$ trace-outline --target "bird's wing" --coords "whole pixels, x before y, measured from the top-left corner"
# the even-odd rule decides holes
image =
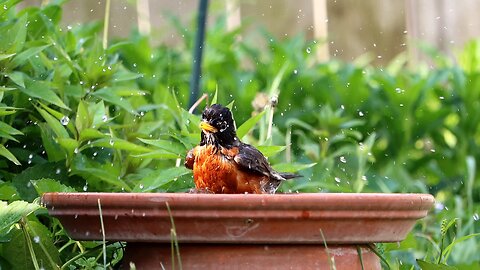
[[[250,145],[242,143],[239,147],[238,152],[234,157],[235,162],[242,170],[249,171],[265,175],[270,177],[271,172],[271,168],[268,162],[261,152],[257,149]]]

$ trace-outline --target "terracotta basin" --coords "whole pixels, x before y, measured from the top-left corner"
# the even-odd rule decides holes
[[[213,194],[144,193],[45,193],[42,200],[52,216],[59,218],[71,237],[78,240],[102,240],[102,235],[99,211],[99,201],[101,207],[106,240],[128,241],[126,260],[134,262],[138,269],[163,266],[170,267],[171,259],[171,231],[173,219],[180,248],[181,260],[186,270],[192,267],[208,269],[213,267],[217,269],[234,265],[239,268],[266,267],[265,261],[270,266],[290,268],[298,266],[304,269],[330,266],[331,258],[335,260],[336,269],[354,269],[355,263],[361,268],[359,254],[361,252],[364,269],[380,269],[379,260],[367,246],[377,242],[395,242],[403,240],[417,220],[425,216],[434,203],[433,197],[428,194],[327,194],[323,193],[307,194],[278,194],[274,195],[242,194],[229,195]]]

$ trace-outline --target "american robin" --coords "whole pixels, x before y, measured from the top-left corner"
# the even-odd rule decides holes
[[[275,193],[282,181],[301,176],[293,173],[282,173],[274,170],[260,151],[251,145],[241,142],[237,136],[234,122],[231,111],[229,109],[218,104],[214,104],[203,111],[200,125],[201,131],[201,140],[199,145],[189,151],[185,160],[185,166],[192,170],[197,192],[218,193]]]

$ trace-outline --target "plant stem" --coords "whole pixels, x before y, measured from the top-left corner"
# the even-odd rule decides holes
[[[324,244],[327,255],[328,260],[329,262],[330,270],[336,270],[336,266],[335,264],[334,257],[331,257],[327,244],[327,243],[322,230],[320,228],[320,233],[322,237]]]
[[[26,224],[26,220],[24,218],[20,224],[20,226],[24,234],[27,244],[32,260],[33,265],[36,270],[39,270],[40,268],[38,264],[31,240],[31,239],[25,224]]]
[[[165,202],[170,219],[172,228],[171,227],[172,243],[172,248],[174,245],[174,249],[172,249],[172,269],[174,269],[174,254],[173,252],[175,251],[177,257],[179,268],[181,270],[182,270],[182,265],[179,248],[178,242],[175,225],[172,213],[171,212],[168,202]]]
[[[105,14],[104,19],[103,40],[103,49],[106,49],[108,46],[108,32],[109,26],[110,8],[111,0],[106,0]]]
[[[381,254],[380,253],[377,249],[374,244],[369,244],[368,247],[373,253],[379,257],[382,262],[387,266],[387,269],[391,269],[391,267],[386,258]]]
[[[38,244],[47,258],[49,262],[53,269],[58,269],[59,267],[55,262],[51,256],[49,252],[40,240],[39,239]],[[24,226],[34,234],[32,235],[38,236],[38,233],[36,233],[33,227],[29,226],[28,221],[29,220],[25,220]]]
[[[362,252],[361,246],[357,245],[356,247],[360,262],[361,266],[361,269],[363,270],[365,269],[364,266]]]
[[[85,256],[89,255],[89,254],[97,252],[99,250],[103,249],[103,245],[100,245],[96,247],[85,252],[78,254],[77,255],[73,257],[62,265],[61,270],[67,269],[69,265],[76,261],[78,259]]]
[[[104,269],[106,269],[107,261],[106,247],[105,236],[105,231],[104,227],[102,210],[101,206],[100,197],[97,202],[98,202],[98,207],[99,211],[101,228],[102,234],[102,243],[103,255]]]

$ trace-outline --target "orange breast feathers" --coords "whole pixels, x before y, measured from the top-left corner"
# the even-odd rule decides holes
[[[269,180],[267,176],[249,173],[239,169],[233,158],[238,154],[238,148],[227,149],[222,147],[217,147],[213,145],[205,145],[203,146],[197,146],[188,152],[185,163],[187,168],[193,169],[194,182],[197,189],[215,193],[262,193],[261,184]]]

